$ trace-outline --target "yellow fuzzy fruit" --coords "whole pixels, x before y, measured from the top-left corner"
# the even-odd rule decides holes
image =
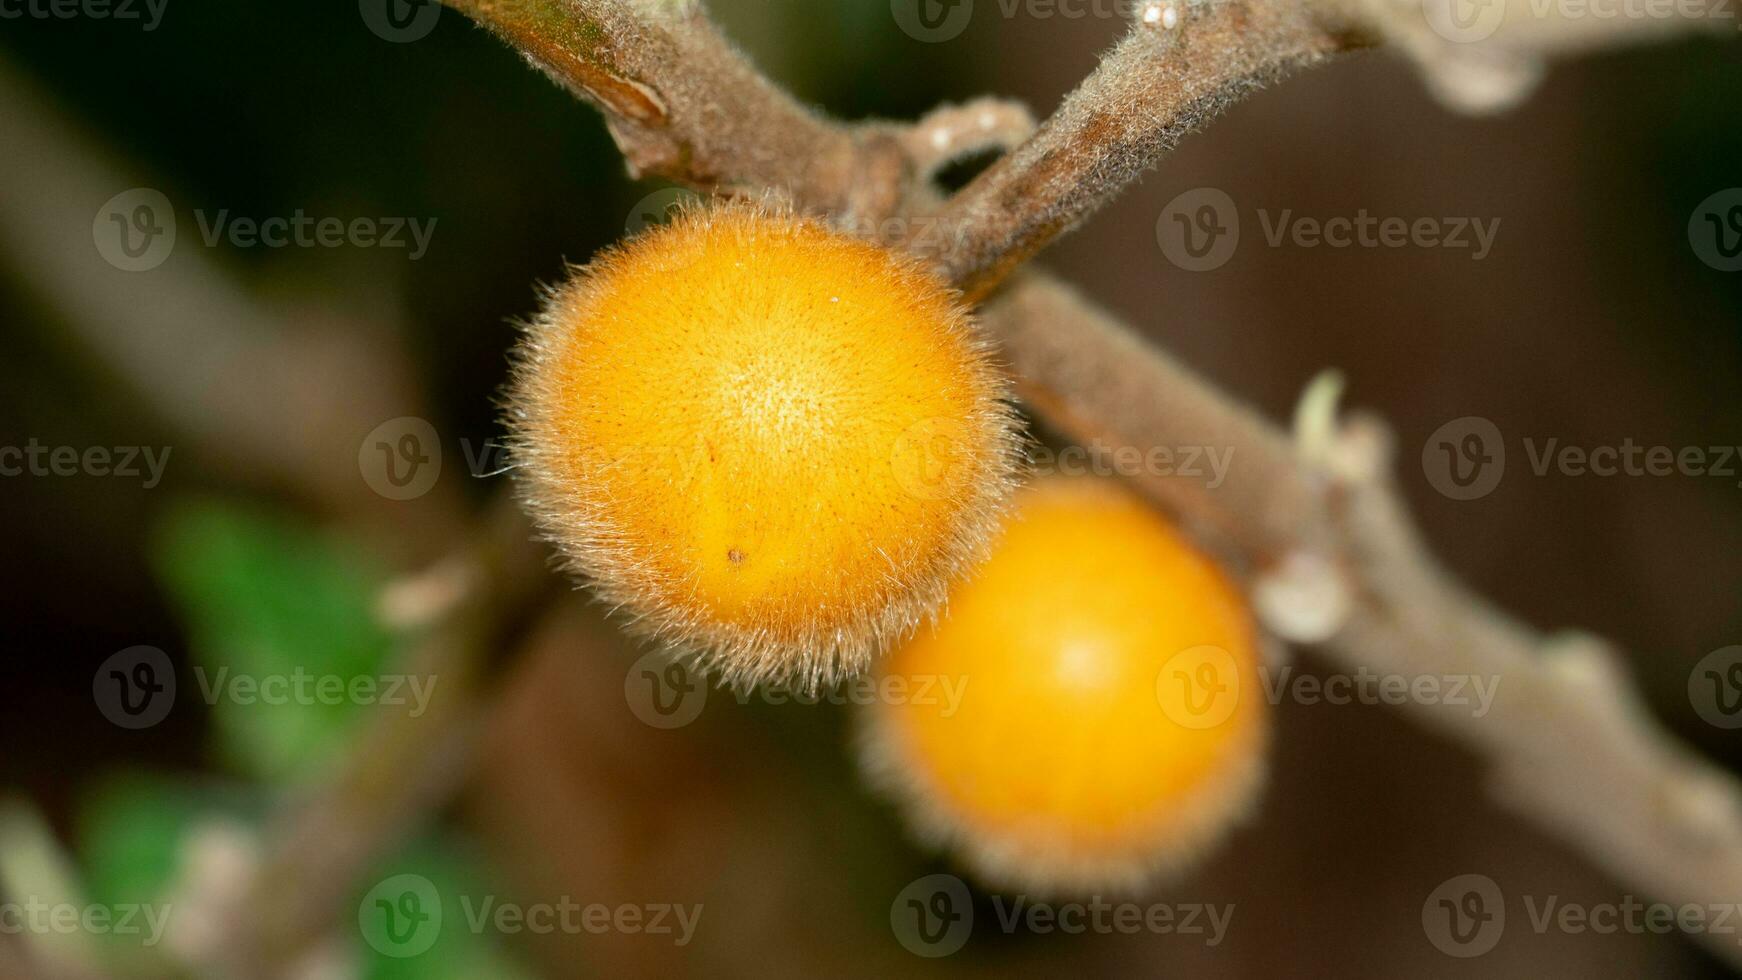
[[[863,716],[863,758],[872,780],[900,801],[921,837],[959,852],[970,869],[993,884],[1048,893],[1131,891],[1208,849],[1253,803],[1262,779],[1269,715],[1259,682],[1256,635],[1244,602],[1219,569],[1167,522],[1111,480],[1053,478],[1017,492],[1013,515],[988,560],[952,592],[946,614],[882,661],[878,690],[906,693],[877,700]]]
[[[874,655],[935,611],[960,571],[983,554],[1011,485],[1018,445],[1005,383],[954,291],[913,261],[810,220],[755,205],[724,204],[689,210],[601,255],[552,292],[522,351],[509,410],[517,465],[540,525],[604,600],[631,613],[635,625],[740,684],[776,680],[807,689],[865,669]]]

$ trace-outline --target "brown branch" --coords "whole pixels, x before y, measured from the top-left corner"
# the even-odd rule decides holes
[[[1576,633],[1542,635],[1470,591],[1441,568],[1420,538],[1383,466],[1354,479],[1343,525],[1352,582],[1360,592],[1356,612],[1333,641],[1329,651],[1351,666],[1368,665],[1399,674],[1503,678],[1503,684],[1490,712],[1481,717],[1447,703],[1415,705],[1416,717],[1481,754],[1489,763],[1494,795],[1503,804],[1567,841],[1618,879],[1679,904],[1729,905],[1742,895],[1742,789],[1732,775],[1704,761],[1661,728],[1629,684],[1619,653],[1598,638]],[[1699,932],[1695,937],[1732,965],[1742,966],[1742,953],[1733,936]],[[1347,438],[1382,445],[1371,419],[1351,422]]]
[[[1671,5],[1626,1],[1588,3],[1583,0],[1418,0],[1316,0],[1324,9],[1337,9],[1352,22],[1362,24],[1389,47],[1414,61],[1429,89],[1447,106],[1466,112],[1483,113],[1507,109],[1529,94],[1545,72],[1549,58],[1669,39],[1680,35],[1734,33],[1737,26],[1736,13],[1727,0],[1681,0]]]
[[[1038,414],[1079,442],[1134,446],[1198,446],[1237,447],[1228,464],[1244,478],[1226,481],[1213,492],[1205,492],[1204,479],[1175,475],[1140,477],[1148,492],[1171,510],[1210,525],[1220,536],[1237,538],[1244,552],[1260,562],[1279,560],[1298,545],[1300,532],[1316,508],[1317,481],[1299,471],[1286,438],[1247,408],[1224,398],[1184,367],[1157,354],[1150,344],[1114,323],[1075,294],[1042,275],[1031,273],[1018,278],[982,315],[1017,379],[1019,394]]]
[[[914,181],[927,182],[945,165],[972,154],[989,150],[1007,151],[1022,144],[1031,137],[1035,129],[1035,121],[1026,106],[1006,100],[984,97],[959,105],[943,105],[936,108],[899,136],[903,150],[914,163]]]
[[[600,109],[634,176],[655,174],[712,191],[749,194],[776,188],[807,208],[871,220],[892,213],[899,203],[892,195],[904,182],[905,166],[894,132],[884,127],[848,127],[823,119],[765,80],[715,28],[693,0],[445,0],[508,42],[549,77]]]
[[[1127,36],[1028,142],[997,162],[946,203],[939,218],[959,247],[941,258],[941,270],[972,299],[985,295],[1008,273],[1061,234],[1072,229],[1152,167],[1186,135],[1266,83],[1355,44],[1346,32],[1326,26],[1306,5],[1268,0],[1213,0],[1206,4],[1150,0]]]

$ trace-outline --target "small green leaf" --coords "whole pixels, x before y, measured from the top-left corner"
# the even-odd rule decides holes
[[[269,780],[292,780],[320,769],[339,753],[364,707],[347,698],[320,693],[313,685],[336,678],[347,686],[353,679],[378,673],[389,655],[393,639],[375,618],[372,602],[385,578],[355,547],[299,520],[231,503],[209,501],[182,505],[171,513],[156,541],[155,565],[189,627],[193,676],[182,679],[178,697],[198,698],[210,703],[222,757],[248,775]]]
[[[80,813],[78,831],[79,851],[92,901],[105,903],[154,901],[163,895],[180,863],[183,837],[204,804],[187,788],[156,777],[132,774],[105,781],[89,796]]]
[[[177,917],[189,915],[177,890],[184,887],[195,834],[213,834],[224,824],[234,824],[244,841],[263,804],[246,790],[131,772],[100,782],[81,804],[75,829],[78,854],[90,904],[110,910],[115,927],[97,938],[107,974],[162,976],[169,963],[165,936],[176,927]]]

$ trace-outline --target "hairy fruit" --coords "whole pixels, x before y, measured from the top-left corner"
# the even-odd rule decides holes
[[[877,669],[907,692],[953,684],[959,699],[886,699],[870,706],[863,720],[863,757],[872,779],[900,802],[918,832],[931,842],[954,849],[971,869],[991,883],[1047,893],[1131,891],[1208,849],[1251,804],[1261,781],[1269,717],[1258,675],[1258,645],[1246,604],[1220,570],[1169,523],[1111,480],[1053,478],[1018,492],[1012,517],[989,559],[952,593],[947,614],[890,655]]]
[[[510,408],[518,471],[539,524],[604,600],[627,611],[636,626],[738,683],[782,681],[808,689],[865,669],[875,654],[937,610],[952,579],[983,553],[1011,484],[1018,446],[1004,381],[955,292],[912,260],[809,220],[753,204],[726,204],[689,210],[602,254],[551,293],[523,348]]]

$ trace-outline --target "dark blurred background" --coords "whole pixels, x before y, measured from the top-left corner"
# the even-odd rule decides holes
[[[163,886],[192,832],[217,812],[243,827],[334,758],[359,720],[345,709],[264,732],[186,697],[162,724],[137,732],[109,723],[93,701],[93,672],[115,652],[145,643],[184,666],[239,655],[358,669],[398,643],[371,621],[361,595],[440,556],[426,529],[482,508],[505,478],[472,476],[461,453],[499,436],[495,399],[534,286],[617,238],[656,182],[631,182],[598,117],[451,10],[413,44],[383,40],[349,3],[254,5],[169,1],[160,24],[33,16],[0,21],[3,115],[0,266],[0,445],[172,447],[161,483],[87,476],[1,477],[0,788],[13,799],[5,846],[61,854],[94,897]],[[1688,676],[1699,659],[1742,638],[1742,477],[1584,477],[1529,472],[1521,441],[1706,447],[1742,444],[1742,273],[1713,269],[1689,246],[1689,216],[1713,193],[1742,184],[1742,45],[1729,37],[1620,51],[1560,64],[1522,107],[1493,119],[1459,117],[1435,104],[1406,63],[1384,52],[1352,56],[1264,91],[1190,139],[1151,177],[1041,260],[1195,367],[1280,420],[1319,368],[1342,370],[1351,404],[1376,410],[1396,426],[1400,481],[1431,542],[1456,572],[1537,626],[1577,626],[1619,641],[1656,716],[1705,755],[1742,770],[1742,732],[1706,723],[1689,703]],[[1554,840],[1491,805],[1476,761],[1383,706],[1281,706],[1271,783],[1258,819],[1157,900],[1235,903],[1229,940],[1213,949],[1180,936],[975,935],[964,952],[932,962],[909,956],[889,933],[889,902],[908,880],[954,866],[909,844],[891,809],[862,789],[852,770],[848,711],[712,702],[700,722],[668,732],[641,724],[624,704],[622,674],[636,654],[577,596],[508,666],[477,778],[382,865],[503,895],[705,902],[702,930],[686,949],[627,936],[488,936],[447,958],[440,975],[934,971],[1036,975],[1720,976],[1724,968],[1684,936],[1535,934],[1517,903],[1503,942],[1474,960],[1447,958],[1423,936],[1421,902],[1445,878],[1481,872],[1515,895],[1598,905],[1632,894]],[[715,15],[773,78],[835,116],[910,118],[939,102],[995,92],[1050,110],[1123,29],[1116,19],[977,15],[960,37],[932,45],[903,35],[882,1],[718,0]],[[265,380],[227,376],[225,395],[141,380],[122,347],[194,362],[230,320],[176,291],[141,303],[141,275],[86,262],[89,282],[47,275],[65,241],[83,241],[101,202],[134,186],[160,189],[176,206],[179,240],[164,270],[226,285],[295,365],[335,357],[352,368],[309,373],[289,396]],[[360,496],[356,447],[374,426],[403,415],[430,419],[448,454],[435,504],[415,521],[377,500],[351,508],[186,428],[224,415],[238,395],[265,419],[373,411],[309,434]],[[1493,250],[1268,246],[1259,212],[1499,219]],[[403,216],[436,223],[425,255],[385,248],[204,247],[194,211],[242,216]],[[1419,461],[1431,432],[1465,415],[1492,419],[1515,455],[1495,492],[1468,502],[1436,493]],[[1238,202],[1244,237],[1231,261],[1207,273],[1174,267],[1157,244],[1156,220],[1176,194],[1208,185]],[[355,937],[351,899],[317,976],[438,975],[436,966],[373,956]],[[88,290],[139,314],[94,324],[76,295]],[[29,217],[66,203],[70,239]],[[158,341],[157,323],[205,324]],[[66,179],[51,192],[24,178],[35,172]],[[12,138],[52,130],[53,145]]]

